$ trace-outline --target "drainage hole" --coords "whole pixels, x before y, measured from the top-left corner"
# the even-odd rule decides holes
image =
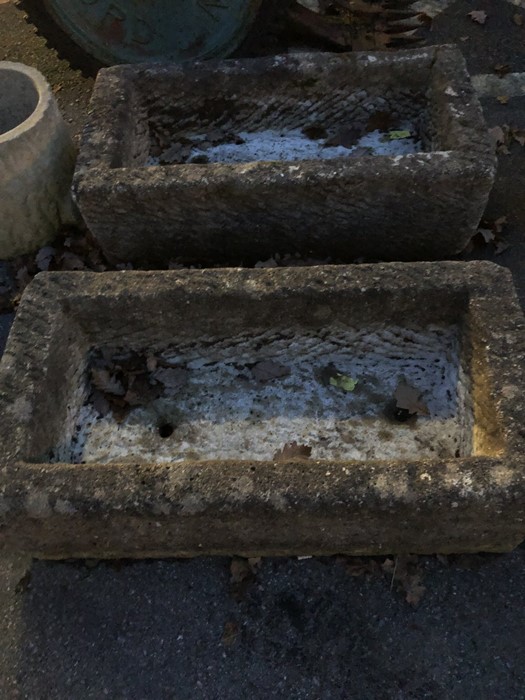
[[[168,423],[164,423],[159,426],[158,431],[160,437],[164,439],[169,437],[173,434],[174,430],[174,428],[172,424]]]

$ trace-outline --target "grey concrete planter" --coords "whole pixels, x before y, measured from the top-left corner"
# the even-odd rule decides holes
[[[0,258],[4,259],[29,252],[48,242],[55,236],[60,223],[74,220],[70,190],[75,158],[75,151],[68,129],[63,121],[50,87],[42,75],[35,69],[18,63],[0,62]]]
[[[433,47],[425,49],[392,53],[313,54],[177,66],[120,66],[101,71],[96,84],[75,178],[75,190],[84,218],[108,255],[120,259],[158,264],[172,257],[185,262],[242,261],[250,264],[281,252],[352,260],[362,256],[372,260],[438,259],[462,251],[475,230],[484,209],[493,180],[495,160],[481,112],[460,52],[452,47]],[[371,132],[407,129],[416,143],[414,154],[375,155],[366,147]],[[283,138],[287,148],[255,148],[257,139]],[[353,149],[322,147],[340,143],[348,137],[363,145]],[[223,136],[226,150],[213,147]],[[160,158],[172,165],[154,165]]]
[[[525,404],[523,398],[525,327],[507,270],[488,263],[397,263],[334,268],[259,270],[234,269],[138,273],[51,273],[39,275],[25,293],[0,368],[0,525],[3,545],[45,557],[102,557],[219,554],[301,554],[492,551],[510,550],[525,537]],[[173,377],[169,394],[153,396],[120,419],[95,407],[89,370],[99,352],[122,359],[128,353],[140,353]],[[393,413],[391,400],[400,379],[418,390],[421,414],[411,418]],[[142,380],[142,391],[151,391],[154,379]]]

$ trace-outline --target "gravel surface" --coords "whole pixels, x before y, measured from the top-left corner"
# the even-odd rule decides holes
[[[5,555],[0,561],[0,697],[63,700],[107,697],[125,700],[253,698],[395,700],[420,699],[525,700],[525,548],[501,556],[427,557],[414,564],[426,591],[417,588],[419,606],[410,605],[387,563],[384,573],[353,575],[380,566],[372,560],[344,562],[332,559],[267,559],[243,585],[230,583],[230,560],[216,558],[142,562],[32,562]],[[511,21],[518,9],[503,0],[455,1],[436,20],[427,42],[459,40],[472,72],[490,72],[495,64],[508,63],[512,72],[524,71],[525,27]],[[52,83],[63,112],[75,135],[80,131],[93,81],[70,69],[24,21],[23,14],[11,4],[0,0],[0,59],[19,60],[38,67]],[[491,219],[507,215],[506,238],[511,247],[495,258],[493,245],[477,247],[464,257],[493,259],[511,268],[522,300],[525,296],[525,197],[525,149],[513,147],[510,155],[500,157],[498,177],[486,216]],[[493,97],[482,100],[490,127],[507,123],[525,128],[525,97],[512,98],[503,106]],[[471,9],[485,9],[489,16],[485,26],[477,25],[465,16]],[[0,349],[13,316],[0,315]]]

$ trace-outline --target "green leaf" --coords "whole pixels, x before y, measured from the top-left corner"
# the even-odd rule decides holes
[[[412,133],[408,130],[395,130],[388,132],[388,139],[391,140],[396,140],[401,139],[410,138],[411,134]]]
[[[353,392],[358,384],[358,380],[352,378],[348,376],[341,374],[337,374],[337,376],[330,378],[330,385],[343,390],[347,392]]]

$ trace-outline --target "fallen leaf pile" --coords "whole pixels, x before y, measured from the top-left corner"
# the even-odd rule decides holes
[[[318,0],[317,7],[311,6],[307,7],[300,2],[290,2],[287,11],[288,20],[301,34],[307,34],[329,45],[352,50],[368,50],[394,48],[412,45],[422,40],[418,30],[430,24],[429,16],[411,9],[405,0],[379,0],[372,2],[365,0]]]
[[[471,252],[475,247],[490,245],[492,246],[494,254],[498,255],[507,250],[510,246],[503,235],[504,229],[507,223],[507,216],[502,216],[494,220],[490,220],[485,218],[480,222],[480,226],[475,234],[466,250],[467,253]]]
[[[357,557],[339,556],[335,558],[346,570],[351,576],[358,577],[362,576],[384,578],[390,581],[390,587],[403,595],[407,603],[415,607],[419,605],[427,588],[422,585],[424,574],[419,558],[414,555],[399,555],[394,557]]]
[[[423,573],[419,563],[419,557],[412,555],[400,555],[393,558],[387,558],[382,565],[382,570],[387,576],[391,576],[391,589],[396,585],[398,591],[404,594],[406,602],[415,607],[419,605],[426,589],[422,584],[423,578]]]
[[[204,164],[208,162],[208,157],[204,154],[191,155],[194,149],[205,151],[214,146],[232,143],[240,145],[245,142],[239,135],[217,128],[210,130],[204,137],[192,138],[181,135],[175,137],[169,127],[158,126],[155,130],[151,150],[151,155],[159,158],[159,163],[163,165],[184,164],[182,163]]]
[[[354,577],[375,577],[385,579],[390,584],[390,589],[402,594],[407,603],[414,607],[419,605],[426,591],[423,585],[424,574],[422,562],[417,555],[400,555],[392,557],[355,557],[344,555],[338,555],[329,559],[334,562],[344,567],[348,574]],[[231,559],[229,567],[230,575],[230,593],[237,602],[244,600],[249,589],[255,582],[263,561],[261,557],[245,558],[236,556]],[[237,628],[228,623],[228,629],[222,641],[227,645],[234,642],[238,632]],[[455,562],[454,557],[444,557],[438,556],[438,560],[445,565],[462,565]],[[297,560],[311,560],[312,556],[298,556]],[[480,566],[485,562],[486,556]]]
[[[133,352],[114,354],[105,350],[99,350],[93,354],[90,370],[91,392],[88,400],[101,417],[111,413],[117,422],[123,421],[132,408],[148,404],[161,396],[171,396],[188,382],[188,371],[183,367],[174,367],[153,357]]]
[[[357,557],[345,555],[337,555],[329,559],[344,568],[349,575],[356,578],[361,577],[383,579],[390,590],[402,596],[407,603],[413,607],[418,607],[428,589],[423,585],[424,577],[424,560],[417,555],[409,555]],[[252,558],[233,557],[230,563],[230,586],[231,594],[238,603],[245,598],[250,587],[255,583],[263,561],[260,557]],[[434,557],[442,566],[467,569],[476,571],[498,559],[502,555],[492,554],[478,554],[442,555],[438,554]],[[239,625],[234,622],[226,622],[222,641],[227,647],[235,642],[239,633]],[[312,560],[312,556],[298,556],[297,560]]]
[[[118,350],[100,349],[92,353],[89,370],[90,392],[88,399],[100,416],[106,416],[111,412],[117,422],[122,422],[132,408],[144,406],[161,397],[174,399],[189,384],[190,372],[183,364],[174,364],[152,354]],[[290,368],[275,360],[262,360],[253,364],[249,364],[239,367],[239,380],[251,378],[254,386],[282,379],[290,375]]]
[[[9,272],[13,281],[12,285],[0,286],[0,312],[7,312],[15,309],[25,288],[37,273],[45,271],[81,271],[86,270],[98,272],[120,269],[130,269],[130,265],[112,265],[106,260],[94,239],[87,231],[68,226],[59,234],[52,245],[44,246],[35,253],[17,257],[9,263]]]

